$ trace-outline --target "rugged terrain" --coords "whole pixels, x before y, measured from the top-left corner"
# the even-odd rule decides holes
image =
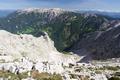
[[[71,62],[73,60],[74,63],[75,59],[74,61],[74,57],[71,56],[71,60],[70,57],[70,55],[66,54],[66,55],[59,52],[58,52],[54,46],[54,42],[51,40],[47,34],[46,32],[43,37],[43,35],[41,35],[41,36],[37,38],[31,35],[23,34],[25,35],[18,35],[12,34],[6,31],[2,30],[0,30],[0,54],[1,56],[0,60],[2,60],[6,62],[17,60],[22,59],[20,58],[25,57],[29,58],[29,60],[37,62],[38,61],[44,61],[53,62],[60,63],[58,62],[62,63]],[[56,59],[57,57],[57,61]]]
[[[69,11],[57,8],[49,9],[29,8],[30,9],[25,9],[16,11],[6,17],[7,18],[0,19],[0,28],[16,34],[20,34],[23,33],[27,34],[31,34],[37,37],[38,37],[44,34],[43,31],[47,32],[50,37],[55,43],[55,47],[60,51],[72,51],[80,55],[88,55],[87,52],[88,52],[93,55],[94,59],[98,59],[114,58],[119,57],[119,46],[118,48],[119,40],[119,32],[120,31],[114,32],[118,29],[119,31],[119,27],[114,29],[115,26],[119,25],[120,20],[118,19],[120,18],[114,18],[107,16],[94,13],[89,13],[87,12],[81,13],[73,11]],[[116,38],[111,38],[116,35],[118,35]]]
[[[61,79],[61,74],[65,72],[64,68],[65,66],[69,66],[69,64],[76,64],[76,63],[79,59],[79,57],[78,56],[71,53],[72,54],[63,54],[57,51],[55,47],[54,48],[54,43],[44,31],[44,35],[42,35],[39,37],[35,37],[31,35],[23,34],[19,35],[13,34],[4,30],[0,30],[0,79],[4,79],[5,80],[9,79],[12,80],[20,80],[26,78],[29,78],[30,76],[35,79],[40,78],[40,79],[43,77],[42,75],[48,76],[48,78],[50,78],[54,79],[55,77],[55,76],[60,77],[60,79],[61,80],[62,78]],[[42,77],[39,77],[38,75],[41,75]],[[32,74],[39,74],[35,76],[35,75]],[[60,74],[60,76],[59,75],[57,76],[57,74]],[[24,75],[26,76],[21,76]],[[54,77],[52,78],[53,75]],[[30,79],[26,79],[28,80]]]
[[[20,33],[24,33],[31,34],[35,36],[39,36],[41,35],[43,31],[47,32],[51,39],[55,42],[55,46],[58,50],[62,51],[67,49],[73,45],[80,39],[86,34],[92,32],[93,32],[100,29],[104,30],[104,27],[108,27],[103,25],[107,25],[111,19],[112,18],[107,18],[107,17],[94,14],[86,14],[88,13],[83,14],[70,11],[68,11],[56,8],[54,9],[31,9],[31,8],[29,9],[19,10],[11,14],[7,17],[1,20],[0,21],[1,29],[4,29],[9,31],[10,32],[20,34]]]
[[[120,23],[118,22],[116,23],[109,28],[104,31],[96,31],[92,33],[90,33],[87,35],[76,44],[71,50],[75,51],[76,53],[81,55],[82,54],[88,53],[86,54],[88,55],[84,58],[86,59],[91,56],[91,58],[98,59],[98,60],[103,59],[115,58],[119,58],[120,56],[120,50],[119,52],[120,47],[119,45],[120,41],[119,38],[120,34],[119,36],[120,32],[119,34],[120,30]]]
[[[11,80],[67,80],[109,80],[120,79],[120,53],[120,49],[119,51],[120,45],[119,46],[120,39],[119,41],[120,35],[120,20],[117,18],[113,18],[108,16],[92,13],[80,13],[72,11],[68,11],[64,10],[58,8],[50,9],[29,8],[29,9],[18,10],[4,18],[0,18],[0,29],[4,29],[5,30],[0,30],[0,79]],[[54,45],[54,41],[55,43],[55,48]],[[69,51],[70,52],[65,52],[65,51]]]

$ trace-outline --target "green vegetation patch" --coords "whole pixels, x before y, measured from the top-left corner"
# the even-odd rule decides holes
[[[31,71],[31,77],[32,77],[36,80],[62,80],[62,79],[61,75],[57,74],[41,73],[40,73],[37,71]],[[0,77],[5,79],[6,78],[9,80],[20,80],[25,79],[29,77],[28,74],[28,72],[21,73],[17,74],[12,73],[8,71],[5,71],[1,70],[0,73]]]
[[[52,74],[44,73],[40,73],[37,71],[33,71],[32,73],[32,77],[37,80],[62,80],[62,79],[61,75],[57,74]]]
[[[118,77],[111,77],[111,78],[107,80],[120,80],[120,78]]]

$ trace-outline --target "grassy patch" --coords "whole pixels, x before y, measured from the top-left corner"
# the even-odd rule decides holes
[[[116,71],[120,69],[119,67],[106,66],[103,67],[96,70],[107,70]]]
[[[31,76],[36,80],[62,80],[62,77],[58,74],[54,74],[44,73],[40,73],[37,71],[31,71]],[[27,78],[28,78],[28,72],[21,73],[19,74],[15,74],[8,71],[5,71],[1,70],[0,73],[0,77],[3,78],[10,78],[7,80],[21,80]]]
[[[0,77],[5,78],[10,78],[10,80],[20,80],[18,76],[18,75],[15,74],[8,71],[2,71],[1,69],[0,73]]]
[[[120,80],[120,78],[116,77],[111,77],[111,78],[107,80]]]
[[[62,78],[59,74],[55,74],[51,75],[53,74],[44,73],[40,73],[37,71],[32,71],[32,77],[37,80],[62,80]]]

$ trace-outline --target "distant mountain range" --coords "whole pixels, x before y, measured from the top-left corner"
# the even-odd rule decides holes
[[[118,33],[114,32],[118,29],[119,30],[119,28],[114,28],[115,27],[119,27],[119,23],[120,23],[119,17],[111,17],[106,14],[107,15],[104,15],[100,13],[85,12],[69,11],[63,10],[58,8],[50,9],[38,9],[28,8],[30,9],[25,9],[16,11],[8,15],[7,17],[0,19],[0,29],[3,29],[16,34],[31,34],[37,37],[41,36],[41,33],[42,35],[44,31],[47,32],[50,37],[55,43],[55,47],[60,51],[72,51],[80,55],[86,55],[88,51],[91,55],[93,54],[94,56],[91,56],[95,59],[105,59],[109,58],[120,57],[119,48],[119,40],[118,35],[119,37],[119,31],[116,32]],[[116,38],[112,38],[115,37],[116,35]]]
[[[0,17],[5,17],[11,13],[15,11],[13,10],[0,10]]]
[[[113,12],[101,11],[90,11],[92,10],[88,11],[80,10],[82,11],[76,11],[74,12],[83,13],[96,14],[100,15],[107,16],[114,18],[120,18],[120,12]]]

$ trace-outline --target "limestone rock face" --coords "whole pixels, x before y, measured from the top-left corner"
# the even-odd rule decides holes
[[[75,57],[74,57],[71,55],[65,55],[57,51],[55,47],[54,46],[54,42],[50,39],[46,33],[45,34],[44,36],[38,37],[37,38],[31,35],[23,34],[20,35],[12,34],[6,31],[2,30],[0,30],[0,60],[11,61],[18,60],[22,58],[23,57],[25,57],[34,62],[45,62],[43,61],[58,63],[64,63],[62,62],[66,63],[75,62]]]

